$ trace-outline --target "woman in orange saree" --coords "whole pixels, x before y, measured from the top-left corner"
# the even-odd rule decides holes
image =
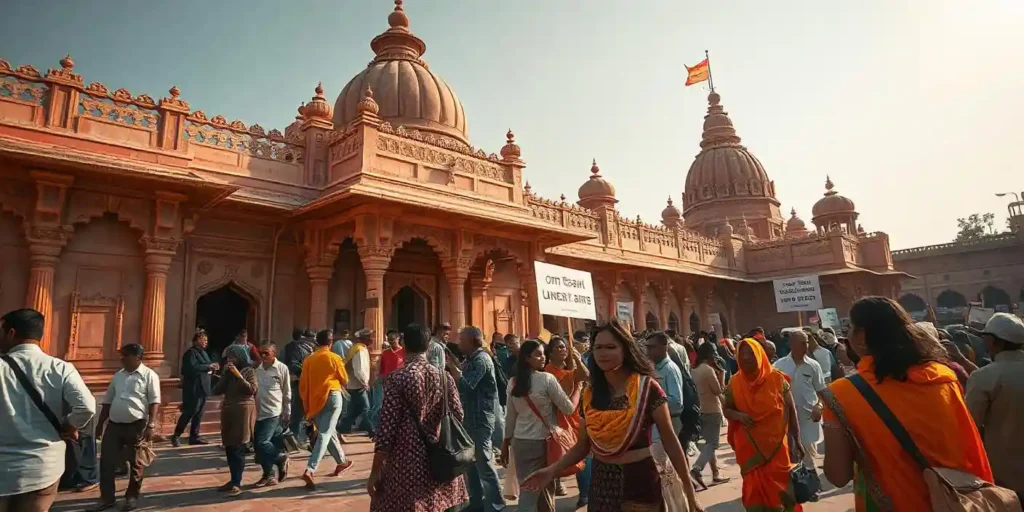
[[[729,421],[727,437],[741,467],[742,484],[742,504],[747,512],[788,512],[801,510],[795,499],[790,478],[791,460],[803,460],[800,443],[794,443],[793,448],[797,453],[790,454],[788,438],[800,439],[799,426],[787,376],[772,367],[762,346],[753,339],[748,338],[741,341],[738,351],[739,373],[731,379],[726,395],[724,415]]]
[[[931,465],[963,471],[992,484],[993,475],[981,438],[967,408],[955,373],[941,362],[946,358],[944,351],[928,333],[918,327],[898,303],[884,297],[868,297],[855,302],[850,311],[850,345],[860,357],[856,371],[893,413]],[[838,379],[823,392],[825,444],[824,473],[832,484],[841,487],[853,479],[856,512],[923,511],[932,509],[928,491],[921,470],[906,452],[850,379]]]

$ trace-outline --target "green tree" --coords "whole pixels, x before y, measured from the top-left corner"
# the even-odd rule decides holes
[[[994,226],[994,213],[989,213],[979,214],[975,213],[965,218],[957,218],[959,230],[955,241],[976,240],[991,236],[996,234]]]

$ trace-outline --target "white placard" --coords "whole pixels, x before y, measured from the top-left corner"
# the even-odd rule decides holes
[[[629,301],[630,302],[616,302],[617,319],[622,323],[632,325],[634,319],[633,302]]]
[[[968,325],[983,325],[987,323],[989,319],[995,314],[995,308],[987,308],[973,307],[969,310],[968,321]]]
[[[834,329],[841,327],[840,319],[836,308],[825,308],[818,310],[818,316],[819,316],[822,328],[832,327]]]
[[[595,296],[590,273],[540,262],[535,262],[535,271],[538,289],[539,310],[543,314],[561,317],[596,320]]]
[[[790,278],[773,280],[777,308],[778,312],[816,311],[823,308],[818,275],[808,275]]]

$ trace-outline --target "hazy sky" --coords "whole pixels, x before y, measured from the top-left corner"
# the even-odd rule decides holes
[[[764,0],[730,1],[406,0],[412,31],[428,43],[424,60],[455,89],[467,112],[471,144],[498,153],[509,126],[515,131],[534,191],[553,199],[562,193],[574,200],[594,158],[617,189],[622,215],[656,222],[670,192],[678,205],[687,170],[698,150],[707,92],[703,87],[684,87],[685,64],[694,65],[710,49],[715,83],[745,145],[759,157],[776,186],[786,217],[792,206],[809,223],[811,205],[821,196],[827,173],[839,192],[856,202],[865,229],[889,232],[893,249],[946,242],[956,234],[956,218],[979,212],[994,212],[1002,228],[1007,204],[993,193],[1024,188],[1019,148],[1024,130],[1024,0]],[[393,3],[387,0],[219,1],[178,0],[174,2],[97,0],[93,2],[4,0],[0,18],[0,58],[46,70],[70,51],[84,80],[161,98],[173,83],[196,110],[283,130],[321,79],[330,100],[373,58],[367,43],[384,29]]]

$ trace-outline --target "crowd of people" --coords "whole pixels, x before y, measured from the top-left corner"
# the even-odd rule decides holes
[[[308,489],[316,489],[321,461],[329,453],[335,464],[328,476],[340,477],[355,465],[345,454],[346,434],[364,432],[375,446],[366,486],[373,511],[501,510],[514,499],[520,511],[555,511],[555,499],[566,494],[562,481],[572,477],[580,490],[576,505],[592,511],[652,510],[701,511],[698,492],[728,480],[716,455],[723,428],[742,478],[741,502],[747,511],[792,511],[817,498],[815,487],[796,486],[795,468],[817,480],[819,463],[827,480],[839,488],[852,483],[855,510],[931,511],[936,495],[927,467],[994,491],[977,498],[1012,511],[1024,489],[1024,462],[1017,442],[1024,423],[1024,323],[1015,316],[997,312],[982,330],[946,330],[912,320],[896,301],[868,296],[851,306],[849,330],[793,329],[767,335],[760,327],[735,337],[700,332],[686,338],[672,331],[632,332],[616,320],[568,335],[522,340],[514,334],[493,333],[488,343],[480,328],[412,325],[385,333],[379,358],[370,353],[378,333],[296,330],[279,360],[275,343],[252,344],[244,330],[219,354],[209,354],[207,333],[198,330],[181,361],[182,410],[169,442],[178,448],[187,428],[189,445],[208,444],[200,432],[207,399],[222,395],[220,436],[230,479],[217,490],[232,498],[243,495],[242,477],[251,453],[262,473],[253,488],[272,487],[288,477],[290,459],[303,447],[310,452],[300,477]],[[100,487],[100,499],[91,511],[115,507],[115,477],[128,476],[122,510],[137,508],[146,469],[155,457],[152,444],[161,402],[160,376],[144,364],[144,348],[134,343],[120,346],[122,366],[97,402],[72,364],[44,353],[39,347],[46,321],[39,312],[23,308],[0,317],[0,465],[0,511],[47,511],[61,488],[82,492]],[[99,461],[95,440],[102,438]],[[506,467],[504,483],[497,468]]]

